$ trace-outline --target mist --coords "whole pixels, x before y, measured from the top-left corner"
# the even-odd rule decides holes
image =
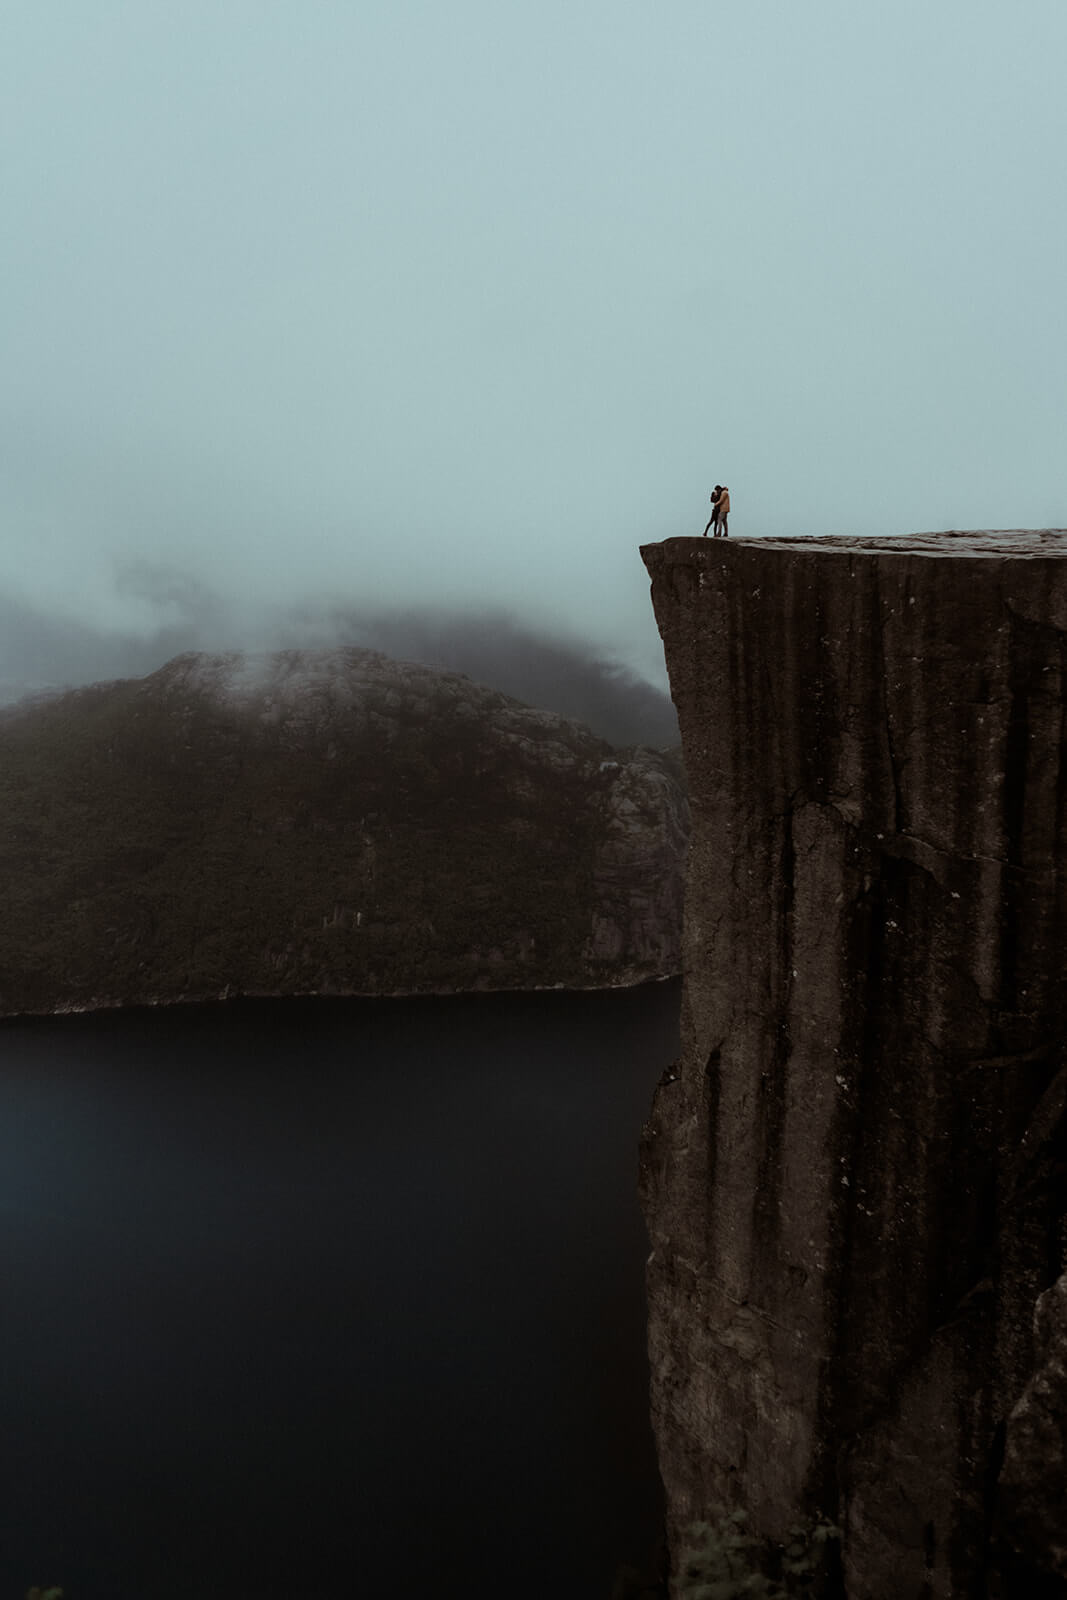
[[[189,651],[327,650],[352,645],[468,676],[527,703],[579,721],[612,743],[673,747],[679,739],[675,710],[665,689],[632,672],[619,660],[593,652],[580,641],[537,631],[505,611],[456,612],[430,607],[388,611],[364,611],[346,606],[281,608],[271,611],[236,608],[189,577],[141,569],[127,574],[125,587],[143,625],[139,632],[101,629],[49,615],[0,593],[0,707],[101,680],[146,676],[176,655]]]
[[[666,14],[628,3],[503,9],[481,0],[441,8],[416,0],[376,8],[263,0],[130,5],[123,0],[9,0],[0,55],[7,230],[0,272],[0,589],[8,615],[43,619],[23,661],[84,659],[94,638],[117,661],[154,661],[160,639],[188,637],[192,611],[205,644],[235,644],[289,612],[497,614],[662,685],[662,662],[637,545],[703,529],[713,482],[731,486],[731,534],[893,534],[942,528],[1065,524],[1062,435],[1067,414],[1061,274],[1067,215],[1055,201],[1067,120],[1058,74],[1067,50],[1067,13],[1057,0],[1035,0],[1024,12],[992,0],[902,1],[890,11],[839,0],[733,6],[683,0]]]

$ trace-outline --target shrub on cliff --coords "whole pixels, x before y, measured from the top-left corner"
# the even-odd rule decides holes
[[[793,1528],[786,1546],[767,1545],[746,1531],[746,1513],[716,1511],[714,1521],[694,1523],[689,1530],[689,1543],[683,1555],[680,1575],[675,1586],[676,1600],[786,1600],[795,1596],[817,1597],[823,1592],[829,1545],[841,1537],[838,1529],[821,1518],[808,1527]]]

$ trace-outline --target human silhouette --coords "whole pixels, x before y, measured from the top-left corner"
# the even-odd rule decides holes
[[[716,485],[710,497],[712,508],[712,514],[704,530],[703,537],[707,536],[709,529],[716,525],[718,514],[719,501],[722,493],[722,489],[720,485]]]

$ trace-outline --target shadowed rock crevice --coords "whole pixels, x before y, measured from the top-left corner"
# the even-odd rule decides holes
[[[682,1062],[676,1079],[658,1092],[644,1146],[643,1188],[653,1248],[649,1266],[652,1401],[673,1547],[716,1506],[743,1505],[757,1533],[773,1541],[818,1514],[843,1527],[841,1583],[848,1600],[1013,1594],[1059,1581],[1067,1489],[1048,1418],[1057,1416],[1055,1312],[1033,1318],[1067,1269],[1060,1063],[1066,1038],[1067,857],[1064,736],[1067,713],[1067,534],[928,535],[906,540],[676,540],[644,549],[678,715],[695,819],[687,871]],[[1060,1476],[1024,1510],[1041,1439]]]

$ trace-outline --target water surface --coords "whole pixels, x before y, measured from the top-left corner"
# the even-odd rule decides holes
[[[647,1246],[635,1198],[636,1142],[658,1071],[677,1054],[677,984],[607,994],[465,997],[448,1000],[261,1002],[0,1024],[0,1404],[0,1596],[21,1596],[31,1583],[64,1583],[69,1600],[189,1600],[194,1597],[424,1594],[607,1596],[619,1563],[646,1564],[657,1542],[658,1492],[647,1421],[642,1266]]]

